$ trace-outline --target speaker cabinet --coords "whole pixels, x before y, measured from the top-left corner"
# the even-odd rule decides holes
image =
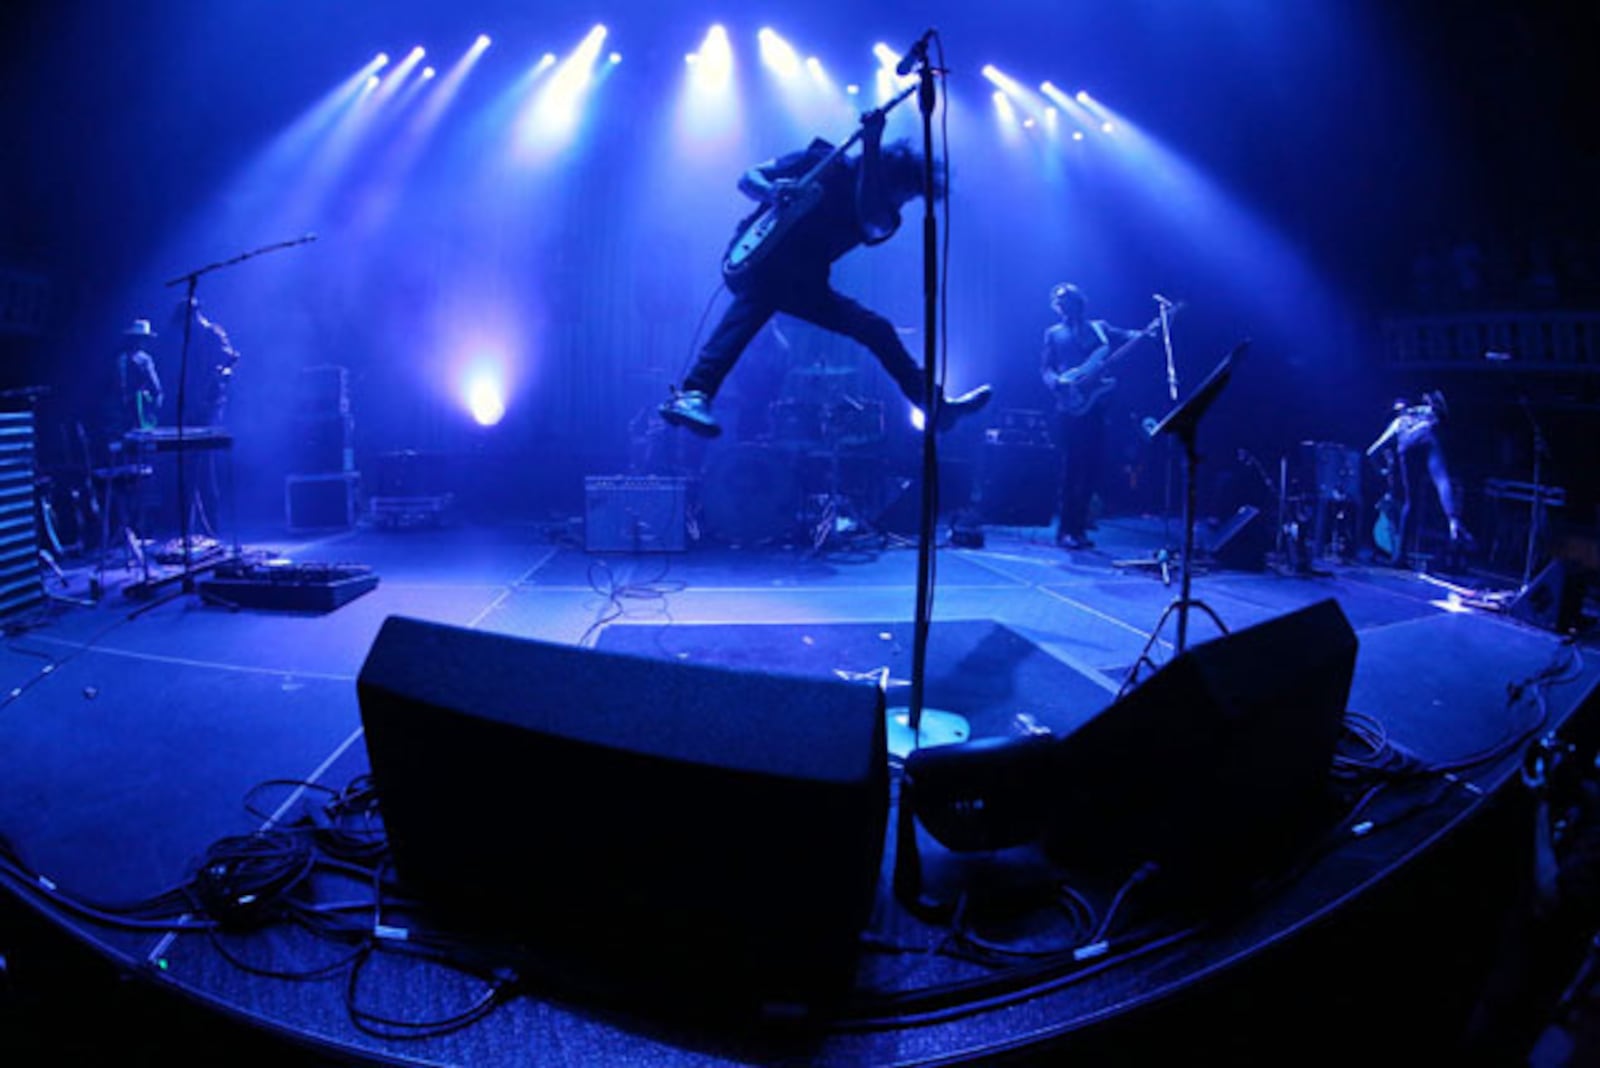
[[[1505,611],[1513,617],[1557,633],[1569,633],[1581,628],[1583,620],[1584,583],[1581,574],[1564,560],[1555,558],[1511,602]]]
[[[917,815],[935,839],[955,850],[992,849],[1037,840],[1064,866],[1076,872],[1121,876],[1151,860],[1188,878],[1210,882],[1253,871],[1296,839],[1325,808],[1332,759],[1342,726],[1356,659],[1357,638],[1337,603],[1331,599],[1191,648],[1072,733],[1059,737],[1009,739],[917,750],[906,765]]]
[[[686,503],[688,479],[680,477],[652,476],[590,476],[585,478],[585,549],[590,552],[681,552],[687,549]]]
[[[1227,521],[1216,526],[1205,540],[1205,549],[1217,566],[1231,570],[1260,571],[1265,569],[1267,556],[1274,540],[1270,525],[1261,515],[1259,508],[1247,505],[1239,508]]]
[[[448,921],[524,944],[552,972],[591,992],[744,1005],[821,1005],[849,988],[859,935],[874,904],[887,810],[887,764],[882,694],[870,684],[780,676],[622,655],[470,630],[398,616],[386,619],[359,674],[358,691],[368,754],[397,873],[410,890]]]

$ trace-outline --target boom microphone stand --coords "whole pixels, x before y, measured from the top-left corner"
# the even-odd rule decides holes
[[[184,593],[193,593],[195,588],[190,532],[189,505],[185,483],[185,412],[188,359],[193,320],[198,306],[196,293],[198,281],[204,275],[236,264],[259,255],[307,243],[317,239],[313,232],[300,237],[261,247],[196,269],[165,282],[164,286],[169,287],[181,284],[185,285],[184,326],[180,354],[175,437],[177,497],[179,502],[180,540],[182,551],[181,587]]]

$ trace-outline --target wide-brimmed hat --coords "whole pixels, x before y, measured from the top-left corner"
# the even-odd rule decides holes
[[[152,339],[157,336],[151,327],[149,319],[136,319],[123,332],[123,337],[128,338]]]

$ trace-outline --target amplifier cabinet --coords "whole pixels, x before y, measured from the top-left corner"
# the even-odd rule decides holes
[[[291,533],[338,530],[348,529],[354,526],[357,514],[359,472],[339,472],[319,475],[289,475],[286,479],[286,526]]]
[[[585,480],[585,549],[591,552],[679,552],[687,549],[686,501],[688,478],[673,476],[587,476]]]

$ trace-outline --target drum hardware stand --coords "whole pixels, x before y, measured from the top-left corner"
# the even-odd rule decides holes
[[[812,527],[812,553],[821,553],[829,542],[839,535],[870,536],[875,534],[872,524],[860,516],[860,510],[841,486],[840,464],[844,433],[829,413],[837,409],[840,403],[861,410],[865,405],[858,399],[845,397],[842,401],[831,403],[824,409],[823,428],[824,442],[827,448],[827,492],[822,496],[821,515]]]
[[[1183,447],[1185,492],[1184,513],[1184,542],[1180,566],[1180,594],[1163,611],[1140,654],[1130,669],[1118,694],[1119,700],[1137,685],[1141,668],[1155,665],[1150,655],[1169,616],[1176,615],[1177,637],[1174,655],[1181,656],[1187,648],[1189,610],[1197,608],[1204,612],[1224,635],[1229,631],[1217,614],[1204,602],[1191,596],[1192,567],[1196,518],[1198,453],[1196,441],[1199,421],[1228,382],[1234,365],[1251,342],[1244,340],[1228,353],[1189,398],[1173,409],[1158,425],[1156,432],[1173,435]]]

